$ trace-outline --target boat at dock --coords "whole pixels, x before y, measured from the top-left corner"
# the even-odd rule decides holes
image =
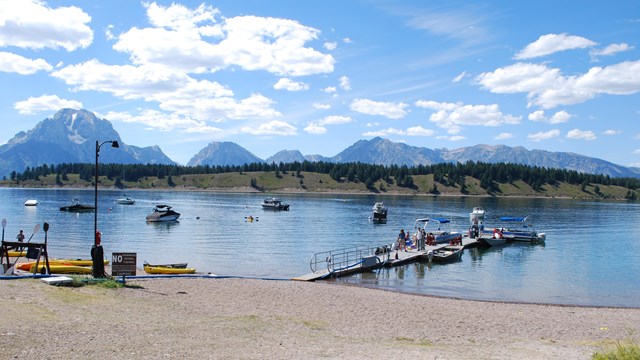
[[[60,207],[60,211],[77,212],[87,212],[94,211],[95,207],[91,205],[83,204],[80,203],[78,199],[73,199],[72,204],[67,206]]]
[[[477,240],[480,245],[486,247],[490,247],[501,246],[513,241],[503,235],[497,228],[492,234],[484,233],[477,237]]]
[[[283,203],[281,200],[274,197],[270,197],[272,198],[266,198],[262,203],[262,208],[266,210],[281,210],[288,211],[289,209],[289,204]]]
[[[372,219],[374,221],[386,221],[387,217],[388,210],[386,206],[385,206],[383,202],[376,202],[373,207],[372,210],[373,214]]]
[[[546,238],[546,233],[538,233],[533,227],[533,225],[527,222],[528,217],[516,217],[506,216],[499,219],[504,225],[504,226],[491,229],[484,229],[481,235],[494,233],[496,230],[501,231],[503,237],[515,242],[524,242],[536,244],[545,242]]]
[[[456,261],[460,260],[463,252],[464,246],[460,245],[448,245],[428,252],[427,256],[430,262],[441,263],[447,263]]]
[[[418,231],[424,229],[427,236],[427,245],[450,243],[453,241],[461,241],[463,235],[459,232],[450,230],[450,220],[443,218],[436,217],[434,218],[419,218],[414,221],[413,235],[416,236]],[[430,223],[435,225],[429,226]]]
[[[469,212],[470,219],[470,223],[473,224],[478,224],[484,221],[485,211],[483,208],[479,207],[474,207],[470,213]]]
[[[173,210],[171,206],[160,204],[155,206],[152,213],[146,216],[146,222],[162,222],[177,221],[181,214]]]

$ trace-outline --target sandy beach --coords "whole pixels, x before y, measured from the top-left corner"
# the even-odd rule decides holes
[[[96,286],[60,287],[45,284],[38,279],[0,281],[0,359],[84,359],[88,358],[125,359],[174,359],[199,358],[222,359],[377,359],[588,359],[593,352],[629,339],[637,341],[640,335],[640,309],[577,307],[471,301],[414,295],[321,282],[276,281],[245,279],[170,278],[129,280],[126,288],[110,289]]]

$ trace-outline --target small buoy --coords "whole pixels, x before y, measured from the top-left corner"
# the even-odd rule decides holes
[[[195,218],[199,220],[201,218],[198,216]]]

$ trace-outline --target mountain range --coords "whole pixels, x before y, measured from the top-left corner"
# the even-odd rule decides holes
[[[343,162],[358,162],[371,164],[408,166],[429,165],[445,162],[463,162],[471,161],[491,163],[514,163],[532,166],[573,170],[584,173],[601,174],[617,177],[640,177],[640,169],[626,167],[603,160],[567,152],[552,152],[541,150],[529,150],[521,146],[511,147],[503,145],[479,145],[455,149],[432,149],[407,145],[376,137],[370,140],[360,140],[333,157],[325,157],[321,155],[304,155],[297,150],[283,150],[266,159],[261,159],[234,142],[212,142],[192,157],[187,166],[208,165],[212,166],[241,165],[254,162],[285,163],[308,161]],[[100,161],[104,163],[176,164],[156,146],[142,148],[124,144],[108,120],[97,118],[94,113],[86,110],[62,109],[51,118],[44,119],[29,131],[16,134],[8,143],[0,146],[0,176],[7,176],[12,171],[22,172],[27,166],[32,167],[44,164],[73,163],[93,163],[95,159],[95,138],[115,140],[119,142],[121,151],[100,151]]]

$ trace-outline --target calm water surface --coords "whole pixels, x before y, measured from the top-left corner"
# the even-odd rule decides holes
[[[378,246],[393,241],[401,228],[412,229],[415,218],[440,216],[451,219],[453,229],[466,230],[468,226],[468,213],[475,206],[482,206],[487,212],[485,223],[490,228],[500,216],[529,216],[536,229],[547,234],[546,245],[515,244],[495,249],[466,249],[460,262],[445,265],[420,263],[332,280],[395,291],[487,300],[606,306],[640,307],[640,203],[620,202],[540,199],[512,199],[449,197],[412,197],[402,196],[285,194],[277,196],[292,205],[289,212],[263,211],[259,205],[267,195],[169,191],[127,191],[136,201],[135,206],[118,205],[114,202],[123,192],[100,190],[98,220],[107,257],[113,252],[137,252],[138,263],[187,262],[200,272],[230,275],[278,278],[289,278],[310,273],[309,260],[314,253],[354,246]],[[78,197],[83,203],[93,204],[94,190],[0,189],[0,217],[7,220],[4,238],[13,241],[20,228],[24,229],[28,240],[36,224],[49,223],[48,241],[50,256],[62,258],[90,258],[94,213],[63,213],[58,209]],[[178,224],[147,224],[144,217],[159,203],[169,204],[182,215]],[[389,218],[386,224],[373,224],[369,220],[371,208],[375,201],[384,201],[389,208]],[[36,207],[24,207],[26,199],[36,199],[41,203]],[[44,242],[44,233],[40,228],[31,241]],[[253,222],[245,221],[249,214],[258,219]]]

